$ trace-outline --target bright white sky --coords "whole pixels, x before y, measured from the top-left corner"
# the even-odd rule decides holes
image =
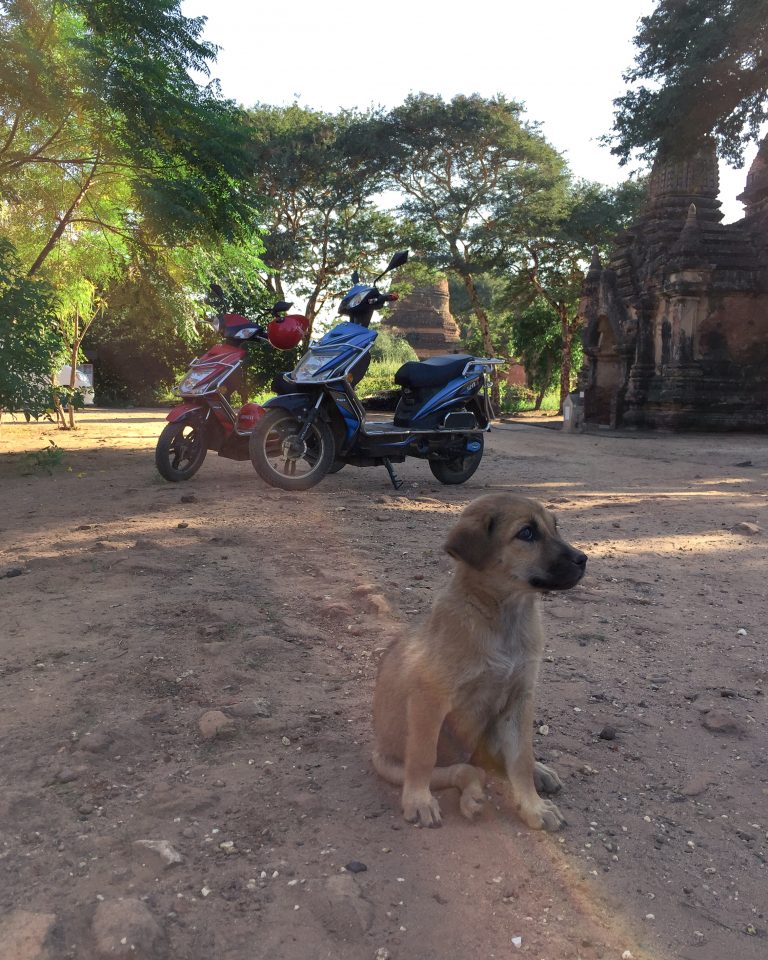
[[[223,94],[249,107],[258,102],[285,106],[293,101],[330,112],[342,108],[398,105],[409,93],[424,91],[449,99],[457,93],[502,94],[525,103],[527,119],[539,122],[548,141],[566,157],[576,176],[614,185],[629,174],[597,139],[611,129],[614,99],[626,90],[621,74],[633,64],[636,22],[654,8],[653,0],[478,0],[458,3],[453,0],[388,0],[374,5],[362,0],[297,0],[271,4],[250,0],[183,0],[184,14],[208,17],[205,38],[221,47],[213,72],[221,82]],[[746,169],[735,171],[721,165],[721,196],[726,223],[741,218],[744,208],[734,199],[742,189],[756,148],[748,152]]]

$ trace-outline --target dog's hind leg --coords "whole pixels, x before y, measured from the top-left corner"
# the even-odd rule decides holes
[[[480,768],[469,764],[459,763],[444,767],[435,767],[430,776],[429,786],[432,791],[454,787],[461,791],[460,808],[463,815],[470,820],[481,810],[485,797],[486,773]],[[405,778],[405,770],[403,764],[374,751],[373,756],[373,764],[376,771],[383,779],[397,786],[403,786]]]

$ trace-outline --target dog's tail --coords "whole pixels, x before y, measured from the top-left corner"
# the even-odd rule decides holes
[[[430,790],[437,790],[455,787],[461,791],[460,806],[463,815],[471,820],[480,809],[484,798],[486,775],[483,769],[469,764],[459,763],[444,767],[434,767],[430,779]],[[395,785],[402,786],[404,782],[404,767],[402,763],[386,756],[375,750],[372,757],[374,769],[383,779]]]

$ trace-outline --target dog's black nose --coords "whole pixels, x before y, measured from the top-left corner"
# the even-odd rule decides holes
[[[582,552],[578,551],[574,551],[574,554],[572,558],[574,563],[582,569],[586,567],[587,559],[588,559],[587,555]]]

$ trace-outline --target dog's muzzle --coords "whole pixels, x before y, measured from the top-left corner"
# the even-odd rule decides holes
[[[587,561],[587,555],[567,545],[542,576],[535,576],[530,579],[530,585],[537,589],[550,590],[563,590],[572,588],[581,580],[585,572]]]

